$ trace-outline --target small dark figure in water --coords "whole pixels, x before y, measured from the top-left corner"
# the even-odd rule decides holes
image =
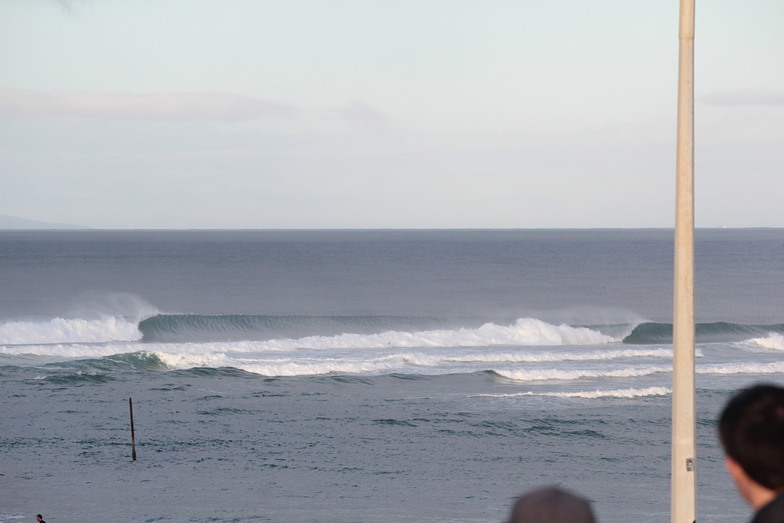
[[[557,487],[552,486],[537,489],[524,493],[516,500],[507,523],[595,523],[595,518],[588,501],[581,497]]]
[[[46,523],[43,519],[43,518],[41,514],[37,514],[36,517],[36,521],[40,523]]]
[[[721,413],[718,426],[719,434],[726,456],[727,469],[742,497],[757,511],[751,523],[784,523],[784,388],[770,384],[758,384],[741,391],[729,400]]]

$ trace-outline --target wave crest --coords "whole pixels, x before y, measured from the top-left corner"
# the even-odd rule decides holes
[[[702,343],[715,342],[739,342],[755,336],[761,336],[767,334],[784,334],[784,324],[770,325],[750,325],[722,322],[714,322],[712,323],[699,323],[695,325],[695,341]],[[673,328],[672,323],[657,323],[645,322],[636,326],[629,335],[624,338],[623,342],[627,344],[672,344]]]
[[[281,348],[290,348],[293,342],[296,348],[366,348],[392,346],[401,347],[479,346],[498,345],[591,345],[618,341],[617,338],[587,327],[575,327],[567,325],[553,325],[534,318],[521,318],[509,324],[487,322],[477,327],[463,325],[453,327],[453,321],[428,318],[353,316],[342,317],[328,316],[288,316],[224,315],[212,316],[183,314],[179,315],[156,315],[140,322],[139,327],[145,342],[263,341]]]
[[[0,324],[0,345],[52,344],[57,343],[97,343],[131,341],[137,341],[141,339],[141,334],[137,327],[137,323],[120,317],[106,317],[94,320],[55,318],[44,322],[18,321]]]
[[[672,366],[648,366],[646,367],[628,367],[612,369],[576,369],[570,370],[550,368],[548,369],[541,369],[535,368],[529,369],[507,370],[494,370],[494,372],[500,376],[517,381],[546,381],[559,380],[570,381],[578,379],[591,378],[629,378],[646,376],[659,373],[670,372]]]
[[[338,349],[395,347],[404,348],[451,347],[520,346],[548,346],[608,344],[616,340],[612,337],[584,327],[573,327],[566,325],[552,325],[536,319],[521,319],[509,326],[503,326],[491,323],[487,323],[475,329],[468,328],[421,331],[416,332],[390,331],[377,334],[343,334],[329,337],[314,336],[293,340],[271,340],[263,345],[279,350],[300,349]]]
[[[649,387],[640,389],[632,388],[627,389],[605,390],[584,391],[572,392],[527,392],[507,394],[484,394],[479,396],[488,397],[498,397],[505,398],[525,396],[525,397],[538,396],[564,398],[595,399],[610,398],[632,399],[636,398],[656,396],[665,396],[671,394],[671,389],[664,387]]]
[[[784,350],[784,334],[778,333],[770,333],[770,335],[766,337],[753,338],[749,340],[747,340],[747,344],[751,344],[768,349],[775,350]]]

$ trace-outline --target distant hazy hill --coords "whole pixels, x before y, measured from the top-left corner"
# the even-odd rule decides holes
[[[0,215],[0,229],[8,230],[9,229],[87,229],[87,227],[69,224],[42,222],[44,221],[39,221],[16,217]]]

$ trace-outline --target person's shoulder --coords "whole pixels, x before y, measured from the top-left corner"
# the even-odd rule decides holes
[[[784,494],[780,494],[769,503],[760,509],[756,514],[751,523],[780,523],[784,522]]]

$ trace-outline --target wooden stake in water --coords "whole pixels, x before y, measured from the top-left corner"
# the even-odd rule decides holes
[[[132,460],[134,461],[136,460],[135,439],[134,423],[133,416],[133,411],[132,398],[129,398],[130,420],[131,433],[132,447]]]

